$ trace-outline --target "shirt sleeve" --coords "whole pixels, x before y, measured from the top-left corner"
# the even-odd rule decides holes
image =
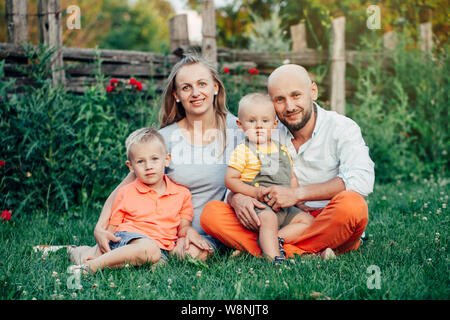
[[[339,159],[339,170],[338,175],[343,181],[346,187],[346,190],[352,190],[366,196],[373,192],[374,180],[375,180],[374,163],[371,159],[369,153],[369,149],[363,139],[360,128],[354,121],[349,119],[350,121],[345,124],[337,138],[337,152]]]
[[[240,144],[235,148],[230,156],[229,163],[228,161],[228,166],[233,168],[237,170],[242,173],[246,167],[246,148],[245,144]]]
[[[181,219],[185,219],[189,221],[191,221],[193,220],[194,212],[192,200],[192,196],[188,189],[186,187],[185,192],[185,196],[183,202],[182,207],[179,213],[181,218]]]
[[[124,208],[124,189],[122,188],[123,189],[119,189],[118,193],[115,199],[114,203],[112,207],[112,213],[109,222],[110,226],[111,225],[117,226],[123,222],[123,219],[126,212]]]

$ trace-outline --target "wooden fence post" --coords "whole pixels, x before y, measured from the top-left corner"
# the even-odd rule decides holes
[[[301,51],[307,48],[306,28],[304,23],[300,23],[296,25],[293,25],[290,27],[292,43],[292,51]]]
[[[394,31],[390,31],[383,34],[383,47],[389,50],[394,50],[398,42],[397,35]]]
[[[202,56],[208,61],[217,67],[217,55],[216,32],[215,9],[214,0],[204,0],[203,4],[202,17]]]
[[[425,53],[432,54],[432,26],[431,22],[426,22],[428,23],[424,23],[420,24],[420,42],[421,50]]]
[[[345,115],[345,80],[346,62],[345,55],[346,57],[345,46],[345,17],[341,17],[333,19],[332,24],[331,61],[331,88],[330,101],[331,109],[341,114]]]
[[[65,85],[65,73],[63,68],[62,41],[62,13],[60,9],[60,0],[39,0],[38,5],[39,27],[39,40],[50,47],[54,47],[56,50],[52,57],[51,61],[52,79],[53,85]]]
[[[173,52],[180,47],[189,45],[189,36],[188,29],[187,14],[179,14],[181,15],[176,15],[169,20],[170,38],[170,48],[171,52]]]
[[[6,0],[6,7],[7,35],[8,43],[21,44],[28,41],[28,15],[27,0]]]

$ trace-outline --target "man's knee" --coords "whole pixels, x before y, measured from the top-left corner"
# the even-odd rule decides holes
[[[362,223],[367,223],[368,219],[368,209],[367,204],[363,196],[358,193],[354,191],[348,190],[350,191],[343,191],[336,195],[332,200],[334,208],[334,212],[333,217],[337,223],[341,223],[346,224],[349,222]]]
[[[211,200],[213,201],[210,201],[205,205],[203,210],[200,216],[200,225],[202,229],[206,232],[207,232],[207,230],[215,229],[215,228],[218,224],[219,219],[217,219],[218,215],[219,214],[225,210],[228,205],[228,204],[225,203],[221,201],[215,200]]]

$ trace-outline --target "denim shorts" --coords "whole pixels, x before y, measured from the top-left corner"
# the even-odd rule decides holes
[[[113,250],[126,245],[131,241],[136,239],[145,238],[150,239],[150,238],[144,235],[138,233],[125,231],[119,231],[114,234],[116,237],[120,237],[122,239],[117,242],[109,241],[109,245],[112,251]],[[161,258],[164,260],[168,260],[168,251],[163,249],[159,249],[161,250]]]

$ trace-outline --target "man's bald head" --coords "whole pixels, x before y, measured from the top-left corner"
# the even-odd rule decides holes
[[[269,90],[273,83],[282,79],[298,79],[302,81],[309,89],[312,83],[312,82],[307,71],[304,67],[298,65],[292,64],[287,64],[279,67],[273,71],[270,75],[268,79],[268,86]]]

